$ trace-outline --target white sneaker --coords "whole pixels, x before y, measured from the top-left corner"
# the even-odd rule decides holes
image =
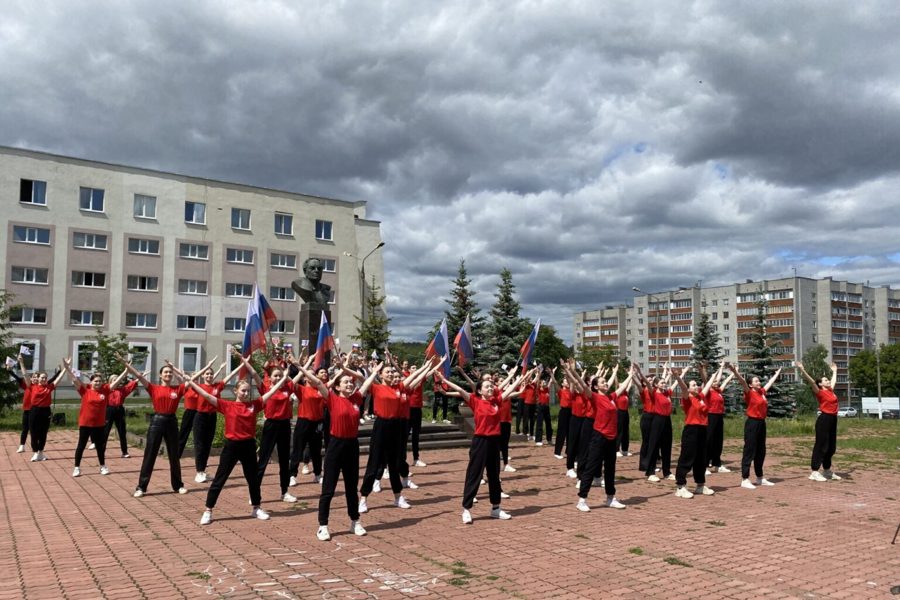
[[[543,446],[543,442],[537,442],[536,441],[535,446]]]
[[[195,476],[194,481],[197,483],[203,483],[207,481],[207,476],[205,472],[198,472]]]
[[[288,503],[295,503],[297,502],[297,498],[289,493],[285,493],[282,498],[282,501]]]
[[[205,510],[202,515],[200,521],[200,525],[208,525],[212,520],[212,512],[209,510]]]
[[[363,425],[366,423],[366,419],[362,418],[359,419],[359,424],[362,425]],[[329,537],[328,539],[330,539],[330,534]]]
[[[695,489],[694,495],[714,495],[715,491],[707,486],[703,485],[699,486]]]
[[[580,479],[576,479],[575,484],[575,488],[578,489],[580,488],[581,482],[580,484]]]
[[[743,479],[740,487],[746,489],[756,489],[756,486],[748,479]]]
[[[365,536],[367,533],[363,526],[361,525],[359,521],[351,521],[351,525],[350,530],[351,533],[357,536]]]
[[[719,468],[718,466],[717,472],[722,473],[727,473],[731,472],[731,470],[724,466],[720,466]]]
[[[39,451],[37,454],[37,461],[47,461],[48,457],[42,452],[44,451]]]
[[[19,445],[16,451],[18,453],[22,453],[26,450],[25,449],[24,445]]]
[[[366,499],[364,496],[360,501],[358,507],[358,512],[362,514],[368,512],[368,508]]]
[[[707,468],[705,472],[705,475],[710,475],[713,473],[710,471],[711,470]]]
[[[144,494],[144,492],[140,489],[139,488],[134,491],[133,496],[135,498],[141,498]]]
[[[110,472],[109,468],[104,465],[100,467],[100,475],[108,475]]]
[[[564,458],[563,455],[558,454],[554,454],[554,458],[560,460]]]
[[[442,422],[445,424],[450,424],[451,422],[450,420],[444,419]]]
[[[291,476],[289,482],[289,487],[293,487],[297,485],[298,483],[296,476]]]
[[[432,424],[436,424],[437,422],[437,421],[433,419],[431,422]]]
[[[87,448],[88,450],[92,450],[96,449],[96,447],[95,443],[91,442]]]
[[[185,494],[189,493],[188,492],[187,488],[183,487],[182,487],[178,489],[178,493],[182,495]]]
[[[418,489],[419,487],[418,485],[413,482],[410,478],[405,478],[402,483],[404,488],[413,489]]]
[[[127,453],[123,453],[121,456],[121,458],[126,459],[130,458],[130,455]]]
[[[566,473],[566,477],[574,479],[577,478],[577,472],[573,469],[569,469]]]
[[[825,479],[832,480],[840,480],[843,478],[841,477],[830,470],[826,470],[825,472],[824,470],[824,475]]]
[[[625,456],[629,457],[633,456],[633,453],[629,451],[625,453]]]
[[[606,505],[611,508],[618,509],[625,509],[627,505],[625,505],[619,501],[614,497],[609,497],[608,495]]]
[[[388,469],[383,472],[383,475],[381,476],[381,480],[389,480],[390,477]]]
[[[661,480],[657,475],[653,474],[649,476],[648,477],[647,481],[655,483],[660,482]]]
[[[323,480],[323,476],[319,475],[314,475],[312,479],[313,484],[317,484],[321,485]]]
[[[382,487],[381,486],[380,481],[377,480],[373,483],[372,492],[377,493],[378,493],[382,491]]]
[[[756,486],[774,486],[775,484],[771,482],[764,478],[759,478],[755,483]]]
[[[493,518],[503,520],[508,520],[512,518],[512,516],[498,507],[491,510],[490,517]]]
[[[510,497],[510,495],[506,493],[501,491],[500,497],[502,498],[500,499],[509,499]]]
[[[675,496],[678,497],[688,499],[693,498],[693,493],[687,490],[687,488],[683,486],[676,488]]]
[[[462,520],[463,524],[472,524],[473,519],[472,518],[470,511],[466,509],[463,509],[462,516]]]
[[[306,464],[304,464],[302,469],[301,470],[301,474],[305,475],[310,473],[311,471],[308,465]]]
[[[616,456],[618,457],[622,457],[624,456],[622,452],[621,451],[617,451]]]
[[[671,473],[665,478],[666,480],[675,481],[676,479],[675,474]]]
[[[811,480],[819,482],[824,482],[828,480],[827,478],[822,475],[819,471],[812,471],[808,478]]]
[[[507,464],[504,469],[504,472],[516,472],[517,470],[509,464]]]
[[[317,531],[316,537],[321,541],[327,541],[331,539],[330,533],[327,526],[320,526]]]
[[[82,474],[81,473],[80,467],[74,467],[72,475],[74,477],[78,477]]]
[[[477,497],[474,497],[473,499],[473,503],[478,503],[478,501]]]
[[[420,460],[416,460],[414,464],[414,466],[419,468],[426,467],[427,465],[424,461]]]
[[[577,501],[576,507],[579,511],[584,512],[590,512],[590,508],[584,498],[579,498],[578,503]]]
[[[270,515],[260,507],[252,508],[251,516],[256,518],[260,520],[270,520]]]
[[[395,499],[394,504],[395,506],[402,509],[408,509],[412,507],[403,496],[400,495]]]
[[[483,477],[480,481],[480,485],[485,485],[486,483],[486,481]]]

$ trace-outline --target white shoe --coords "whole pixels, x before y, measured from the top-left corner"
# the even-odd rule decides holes
[[[95,443],[91,442],[87,448],[88,450],[92,450],[96,449],[96,447]]]
[[[724,466],[720,466],[719,468],[718,466],[717,472],[722,473],[727,473],[731,472],[731,470]]]
[[[289,482],[289,487],[293,487],[297,485],[298,483],[296,476],[291,476]]]
[[[78,477],[82,474],[81,473],[80,467],[74,467],[72,475],[74,477]]]
[[[579,498],[578,503],[577,501],[576,507],[579,511],[584,512],[590,512],[590,508],[584,498]]]
[[[197,483],[203,483],[207,481],[207,474],[204,472],[198,472],[195,476],[194,481]]]
[[[178,494],[184,495],[182,494],[187,494],[188,492],[187,488],[183,487],[182,487],[178,489]]]
[[[841,480],[842,478],[830,470],[826,470],[825,469],[824,474],[825,479],[830,480]]]
[[[535,446],[543,446],[543,442],[537,442],[536,441]]]
[[[373,483],[372,492],[377,493],[378,493],[382,491],[382,487],[381,486],[380,481],[377,480]]]
[[[431,422],[432,424],[436,424],[437,422],[437,421],[433,419]]]
[[[649,476],[648,477],[647,481],[655,483],[660,482],[661,480],[657,475],[653,474]]]
[[[140,489],[139,488],[134,491],[133,496],[135,498],[141,498],[144,494],[144,492]]]
[[[100,467],[100,475],[108,475],[110,472],[109,468],[104,465]]]
[[[661,468],[660,467],[656,467],[655,470],[655,472],[660,472],[661,470]]]
[[[470,511],[466,509],[463,509],[462,516],[462,520],[463,524],[472,524],[472,517]]]
[[[824,482],[828,480],[827,478],[822,475],[819,471],[812,471],[808,478],[811,480],[819,482]]]
[[[121,458],[126,459],[130,458],[130,455],[127,453],[123,453],[121,456]]]
[[[252,508],[251,516],[256,518],[260,520],[270,520],[270,515],[260,507]]]
[[[711,469],[706,469],[705,474],[706,475],[710,475],[713,473],[709,470]]]
[[[288,503],[295,503],[297,502],[297,498],[289,493],[285,493],[282,498],[282,501]]]
[[[362,418],[360,418],[359,423],[360,425],[364,425],[366,423],[366,419]],[[328,539],[330,539],[330,534],[329,537]]]
[[[576,479],[575,483],[575,487],[576,489],[580,489],[580,479]]]
[[[674,474],[670,473],[665,479],[667,480],[674,481],[676,480],[676,478]]]
[[[500,495],[501,499],[509,499],[510,497],[510,495],[502,491]]]
[[[450,424],[451,422],[450,420],[444,419],[442,422],[445,424]]]
[[[504,469],[504,472],[516,472],[517,470],[509,464],[507,464]]]
[[[477,497],[474,497],[473,499],[473,503],[478,503],[478,501]]]
[[[327,541],[331,539],[330,533],[327,526],[320,526],[317,531],[316,537],[321,541]]]
[[[381,476],[381,480],[388,480],[390,477],[388,469],[383,472],[383,475]]]
[[[19,445],[16,451],[18,453],[22,453],[26,450],[25,449],[24,445]]]
[[[359,521],[351,521],[351,525],[350,530],[351,533],[357,536],[365,536],[367,533],[363,526],[361,525]]]
[[[577,472],[573,469],[569,469],[566,473],[566,477],[574,479],[577,478]]]
[[[413,482],[410,478],[405,478],[403,481],[403,486],[404,488],[413,489],[418,489],[419,487],[418,485]]]
[[[693,498],[693,493],[687,490],[687,488],[683,486],[676,488],[675,497],[688,499]]]
[[[416,460],[414,464],[414,466],[419,468],[426,467],[427,465],[424,461],[420,460]]]
[[[208,525],[212,520],[212,512],[209,510],[205,510],[202,515],[200,521],[200,525]]]
[[[512,518],[512,516],[498,507],[491,510],[490,517],[493,518],[503,520],[508,520]]]
[[[764,478],[760,478],[755,482],[754,482],[756,486],[774,486],[775,484],[771,482]]]
[[[633,456],[633,453],[631,452],[627,452],[626,451],[625,456],[629,457]]]
[[[366,499],[364,496],[360,501],[358,507],[358,512],[362,514],[368,512],[368,508]]]
[[[564,456],[559,454],[554,454],[554,458],[560,460],[564,458]]]
[[[402,509],[407,509],[411,508],[411,506],[402,495],[398,495],[394,502],[395,506]]]
[[[48,457],[42,452],[44,451],[40,451],[36,454],[38,455],[37,460],[40,461],[47,461]]]
[[[748,479],[743,479],[740,487],[746,489],[756,489],[756,486]]]
[[[616,509],[625,509],[627,505],[625,505],[619,501],[614,497],[609,497],[608,495],[607,499],[606,506]]]
[[[311,471],[308,465],[306,464],[305,463],[303,467],[301,470],[301,474],[305,475],[310,473]]]
[[[485,485],[486,483],[486,481],[483,477],[480,481],[480,485]]]
[[[695,489],[694,495],[714,495],[715,491],[707,486],[703,485],[699,486]]]
[[[624,455],[621,451],[617,451],[616,456],[619,457],[624,457]]]
[[[321,485],[323,480],[323,476],[319,475],[314,475],[312,479],[313,484],[317,484]]]

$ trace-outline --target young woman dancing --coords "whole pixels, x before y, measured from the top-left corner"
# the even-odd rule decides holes
[[[102,375],[98,372],[90,376],[90,385],[85,385],[71,369],[71,358],[66,358],[63,362],[65,370],[71,379],[75,388],[81,399],[81,404],[78,417],[79,427],[79,437],[76,447],[73,474],[73,478],[81,475],[81,461],[89,439],[94,443],[97,453],[101,475],[106,475],[110,472],[105,463],[105,441],[103,436],[105,425],[105,418],[110,390],[110,385],[103,383]],[[124,377],[124,372],[112,385],[118,385],[119,381]]]
[[[194,447],[194,457],[196,474],[194,479],[195,483],[204,483],[209,480],[206,471],[211,450],[217,427],[218,413],[216,406],[206,401],[204,395],[199,395],[197,401],[197,413],[194,419],[193,433]],[[224,363],[214,372],[211,366],[202,371],[200,378],[201,382],[196,384],[208,394],[220,398],[225,387],[240,371],[243,367],[242,362],[221,381],[215,381],[217,375],[228,363]]]
[[[22,373],[21,377],[16,374],[14,369],[10,369],[10,374],[16,381],[19,387],[23,391],[22,400],[22,417],[21,424],[20,443],[16,451],[18,453],[23,453],[25,450],[25,445],[28,436],[31,406],[31,395],[30,386],[25,384],[25,379],[29,379],[29,383],[33,385],[38,383],[38,377],[37,373],[28,374],[25,368],[21,353],[18,357],[18,363]]]
[[[312,465],[313,483],[322,483],[322,457],[323,435],[327,437],[327,429],[329,425],[325,420],[325,404],[327,396],[322,396],[317,388],[307,380],[303,384],[295,386],[295,395],[298,399],[297,417],[293,434],[290,463],[290,478],[289,485],[293,486],[297,485],[300,465],[308,456]],[[328,369],[321,367],[315,373],[316,377],[327,386],[329,380]],[[311,473],[305,463],[303,474]],[[311,357],[303,367],[309,369]],[[299,369],[301,363],[293,362]]]
[[[648,481],[656,483],[662,480],[655,473],[657,455],[660,455],[663,477],[672,481],[676,478],[671,472],[671,455],[673,435],[671,416],[672,412],[671,389],[668,383],[672,373],[666,368],[662,377],[657,377],[653,379],[654,389],[652,393],[653,411],[653,418],[651,424],[645,473]]]
[[[832,372],[831,378],[824,376],[817,382],[808,374],[802,362],[797,361],[795,365],[812,389],[818,401],[820,414],[817,418],[815,426],[815,439],[811,459],[811,472],[808,479],[815,481],[839,480],[842,478],[832,472],[832,458],[836,450],[838,401],[833,389],[837,379],[837,366],[835,362],[830,365]],[[820,467],[824,469],[823,473],[819,472]]]
[[[31,434],[31,446],[34,453],[30,461],[43,461],[48,460],[44,452],[50,425],[52,397],[57,385],[66,372],[60,368],[52,378],[48,378],[47,373],[42,371],[37,373],[37,383],[32,384],[31,378],[23,378],[23,383],[30,392],[31,408],[29,418],[29,430]]]
[[[747,489],[754,489],[758,486],[770,486],[775,485],[763,477],[763,468],[766,452],[766,434],[767,400],[766,395],[778,378],[781,372],[780,368],[776,371],[766,384],[762,385],[759,377],[753,376],[749,384],[740,373],[736,366],[729,363],[727,366],[744,388],[744,399],[747,406],[744,433],[744,446],[741,465],[742,477],[741,487]],[[757,480],[750,482],[750,468],[752,462]]]
[[[680,453],[676,468],[676,497],[691,499],[695,494],[706,495],[713,495],[714,491],[705,484],[706,462],[706,440],[708,424],[708,407],[706,399],[713,384],[721,375],[721,368],[709,379],[701,390],[695,379],[686,384],[682,378],[682,371],[672,368],[672,373],[682,390],[681,404],[685,415],[684,426],[682,432]],[[688,471],[692,471],[697,490],[693,493],[686,489],[686,478]]]
[[[732,471],[724,466],[721,458],[724,440],[724,428],[725,402],[723,394],[735,376],[731,372],[724,381],[721,380],[722,368],[720,368],[707,397],[708,413],[707,446],[707,458],[709,465],[706,475],[714,472],[725,473]],[[721,365],[723,368],[725,363],[723,358]]]
[[[559,409],[557,424],[557,432],[554,453],[554,457],[560,460],[564,458],[563,449],[564,443],[568,449],[569,424],[572,416],[572,399],[573,395],[567,378],[563,377],[558,393]]]

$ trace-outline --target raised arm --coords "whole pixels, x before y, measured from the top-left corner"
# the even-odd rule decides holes
[[[365,396],[374,381],[379,374],[385,364],[383,362],[377,364],[372,370],[368,377],[364,380],[363,384],[359,387],[358,391],[360,395]]]
[[[446,384],[451,390],[459,395],[467,404],[470,402],[471,394],[462,388],[451,381],[438,374],[438,378]]]
[[[794,365],[813,390],[817,394],[820,390],[820,389],[816,381],[809,375],[801,361],[795,361]]]
[[[622,394],[626,392],[632,384],[634,375],[634,368],[632,367],[629,371],[629,373],[625,380],[618,387],[615,392],[617,396]]]
[[[147,379],[142,372],[133,367],[130,361],[121,355],[116,353],[116,358],[124,365],[126,372],[130,373],[138,381],[148,390],[152,384]]]
[[[55,386],[59,384],[65,374],[65,369],[59,369],[57,373],[50,379],[50,384]]]
[[[836,362],[832,362],[830,366],[832,372],[831,383],[831,387],[833,390],[837,382],[838,372],[838,368]]]
[[[471,393],[476,393],[477,389],[475,382],[468,376],[462,367],[457,367],[457,370],[466,381],[470,387],[472,391]]]
[[[731,372],[734,378],[737,379],[742,386],[745,392],[749,391],[750,388],[747,382],[740,373],[737,366],[729,362],[726,366]]]
[[[510,398],[515,395],[519,395],[522,391],[519,389],[519,385],[523,380],[525,375],[518,377],[514,384],[501,391],[501,399],[506,399]]]
[[[22,354],[19,354],[17,357],[18,362],[24,383],[26,389],[31,387],[30,377],[28,377],[27,371],[25,367],[24,360]]]
[[[619,363],[616,363],[608,379],[607,380],[607,385],[611,388],[615,381],[616,380],[619,367]]]
[[[682,374],[680,369],[672,369],[671,372],[676,384],[681,388],[684,394],[684,397],[688,397],[689,393],[689,386],[683,381]]]
[[[262,396],[262,402],[265,404],[269,399],[273,395],[290,379],[288,375],[286,370],[282,370],[282,377]]]
[[[702,390],[702,394],[705,398],[707,396],[713,384],[721,378],[723,367],[724,369],[724,364],[720,364],[719,368],[712,376],[708,378]]]
[[[64,372],[68,374],[73,383],[75,388],[80,392],[85,385],[75,374],[71,367],[71,356],[63,359]]]
[[[252,365],[246,357],[241,356],[241,361],[243,365],[249,372],[254,383],[257,387],[261,386],[263,382],[256,371]]]
[[[121,384],[123,380],[124,380],[128,373],[127,369],[124,369],[113,381],[110,385],[110,389],[117,389]]]
[[[407,389],[415,389],[417,380],[420,383],[431,366],[431,361],[425,361],[420,367],[411,373],[402,382],[403,387]]]
[[[327,398],[329,394],[328,387],[313,373],[309,370],[306,365],[302,365],[298,363],[297,366],[301,373],[306,379],[309,384],[316,389],[323,398]]]
[[[764,386],[764,389],[767,393],[775,383],[780,375],[783,368],[779,368]]]

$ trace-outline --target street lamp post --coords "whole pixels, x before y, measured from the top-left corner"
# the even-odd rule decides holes
[[[672,300],[673,292],[668,290],[668,299],[666,312],[667,318],[667,342],[666,346],[667,354],[667,361],[672,361],[671,350],[671,337],[672,329],[671,320]],[[648,299],[648,332],[649,330],[649,317],[650,305],[653,301],[655,296],[659,295],[659,293],[648,293],[636,286],[632,286],[632,290],[645,295]],[[657,340],[658,342],[659,328],[659,316],[657,315],[656,327],[657,329]]]
[[[384,246],[386,242],[382,241],[364,256],[361,262],[360,277],[361,278],[360,285],[361,311],[361,322],[360,327],[362,327],[365,320],[365,303],[367,299],[366,289],[365,268],[365,261],[376,251]]]

